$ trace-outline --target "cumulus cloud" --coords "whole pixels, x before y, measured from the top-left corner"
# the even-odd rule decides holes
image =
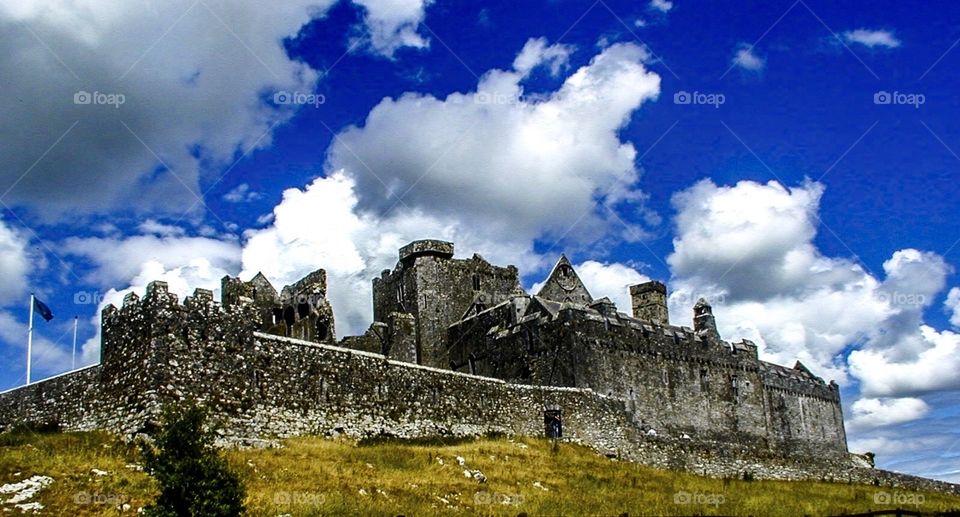
[[[35,207],[42,203],[44,217],[53,218],[66,212],[100,212],[123,208],[183,213],[195,203],[202,163],[215,167],[230,163],[238,153],[269,144],[271,128],[290,117],[293,108],[275,108],[263,101],[265,91],[312,91],[318,76],[308,65],[288,58],[281,40],[296,35],[300,27],[329,7],[333,0],[299,0],[266,10],[260,2],[197,2],[174,0],[145,7],[138,3],[96,2],[59,2],[56,9],[41,1],[5,2],[0,6],[0,24],[5,36],[0,43],[0,72],[5,78],[0,129],[6,136],[0,143],[0,193],[8,190],[6,203]]]
[[[396,99],[385,99],[370,112],[363,127],[351,127],[340,134],[329,151],[327,171],[345,170],[357,180],[360,208],[381,213],[419,209],[444,218],[464,222],[485,237],[495,236],[525,243],[545,233],[582,236],[590,241],[604,230],[607,211],[598,208],[597,201],[610,204],[636,200],[640,195],[631,188],[639,174],[634,163],[637,153],[632,143],[620,141],[617,133],[641,104],[659,94],[659,77],[645,68],[646,52],[634,44],[617,44],[607,48],[565,79],[559,90],[531,99],[524,99],[522,82],[535,65],[551,65],[562,51],[553,46],[523,54],[518,70],[492,70],[483,75],[475,92],[450,94],[444,99],[409,92]],[[525,57],[529,54],[540,56],[539,64]]]
[[[61,248],[65,255],[84,259],[92,264],[91,270],[82,279],[92,285],[105,289],[127,284],[142,272],[146,264],[157,264],[166,271],[187,265],[198,258],[208,262],[212,267],[224,271],[238,271],[240,259],[240,247],[236,242],[204,237],[177,237],[168,234],[164,236],[156,235],[140,235],[125,237],[107,237],[69,238],[64,241]]]
[[[763,358],[786,365],[800,358],[819,374],[845,383],[851,374],[860,380],[865,396],[903,397],[954,384],[943,365],[935,367],[930,374],[919,375],[921,369],[943,360],[949,368],[956,364],[955,335],[937,332],[923,323],[923,311],[944,287],[946,275],[952,270],[938,254],[910,249],[898,250],[884,264],[885,279],[876,277],[851,259],[826,257],[814,245],[823,186],[811,181],[789,189],[775,182],[764,184],[744,180],[733,186],[718,186],[707,179],[675,195],[672,202],[677,210],[674,252],[667,258],[674,276],[670,301],[672,318],[689,325],[691,302],[700,296],[712,300],[722,335],[732,339],[746,338],[758,342]],[[841,354],[852,346],[857,348],[846,362]]]
[[[950,331],[938,331],[924,324],[915,333],[907,346],[912,349],[919,345],[923,349],[905,356],[898,348],[853,350],[850,354],[849,361],[851,372],[861,379],[861,392],[867,396],[898,396],[922,394],[938,391],[960,389],[960,377],[956,376],[960,368],[960,335]]]
[[[371,111],[363,127],[350,127],[340,134],[329,151],[325,175],[302,189],[287,189],[268,227],[248,232],[242,256],[244,277],[263,271],[278,287],[320,267],[327,269],[339,335],[362,332],[371,321],[370,280],[397,262],[397,249],[411,240],[428,237],[455,240],[459,254],[478,252],[495,264],[514,264],[527,272],[545,264],[534,250],[533,241],[551,231],[558,235],[577,225],[579,236],[592,231],[593,240],[603,236],[606,222],[595,204],[629,202],[641,195],[632,187],[638,176],[635,147],[618,139],[617,132],[641,104],[659,94],[659,77],[644,68],[645,52],[634,44],[613,45],[564,79],[563,86],[534,100],[523,98],[522,82],[537,66],[553,69],[566,61],[570,49],[533,38],[520,52],[512,70],[492,70],[484,75],[475,92],[450,94],[444,99],[412,93],[383,101]],[[326,231],[316,231],[321,221]]]
[[[844,40],[849,43],[859,44],[871,48],[880,47],[890,49],[899,47],[902,43],[892,32],[885,30],[874,30],[862,28],[854,30],[847,31],[842,34]]]
[[[615,303],[619,311],[628,314],[632,314],[632,303],[629,293],[629,286],[649,281],[649,277],[640,273],[631,267],[621,263],[604,263],[592,260],[588,260],[575,266],[575,270],[595,300],[606,296]]]
[[[736,50],[731,65],[753,72],[761,71],[765,66],[766,60],[755,53],[753,46],[746,44],[741,44]]]
[[[0,307],[23,301],[27,284],[27,276],[29,272],[31,263],[27,249],[28,239],[23,235],[9,226],[0,218]]]
[[[355,4],[360,5],[364,10],[364,25],[361,29],[362,35],[355,39],[352,46],[357,47],[359,43],[371,51],[391,58],[397,50],[403,47],[418,49],[429,48],[429,39],[423,36],[418,30],[425,17],[426,8],[433,3],[433,0],[354,0]]]
[[[885,399],[875,398],[861,398],[852,404],[852,416],[847,425],[848,430],[869,429],[912,421],[923,417],[929,412],[930,408],[921,398],[902,398]]]

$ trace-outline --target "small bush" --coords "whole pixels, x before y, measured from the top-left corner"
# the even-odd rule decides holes
[[[236,516],[243,513],[244,489],[238,477],[230,471],[225,461],[213,446],[213,433],[203,427],[207,416],[203,410],[192,404],[165,409],[160,430],[154,435],[154,445],[143,443],[141,447],[144,458],[145,471],[156,479],[160,486],[160,493],[154,504],[145,508],[144,515],[157,517],[208,516]]]

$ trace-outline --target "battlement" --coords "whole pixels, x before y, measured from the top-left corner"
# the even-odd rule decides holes
[[[401,263],[408,264],[414,259],[423,256],[434,256],[445,259],[453,258],[454,252],[454,244],[450,242],[430,239],[413,241],[399,249],[399,259]]]
[[[362,433],[398,432],[409,436],[512,429],[535,434],[545,411],[564,411],[574,429],[599,443],[615,438],[625,447],[652,429],[665,436],[688,436],[699,443],[723,443],[792,455],[842,454],[847,451],[837,384],[825,382],[799,362],[791,368],[760,361],[756,344],[746,340],[732,344],[720,338],[711,306],[701,299],[694,307],[693,329],[668,323],[666,285],[656,280],[630,286],[631,314],[621,313],[608,297],[593,298],[566,257],[561,256],[536,295],[523,291],[516,266],[495,266],[477,254],[465,259],[453,259],[453,243],[420,239],[400,248],[398,265],[373,280],[374,320],[366,333],[336,341],[326,273],[320,268],[278,291],[261,272],[248,281],[224,276],[220,303],[210,289],[196,289],[181,302],[164,281],[150,282],[143,294],[128,293],[119,308],[109,304],[102,312],[102,364],[0,397],[22,405],[0,406],[0,420],[64,416],[74,428],[105,428],[131,434],[150,429],[163,405],[190,397],[211,405],[237,435],[258,436],[266,432],[297,434],[347,427]],[[73,404],[65,393],[75,393],[82,403]],[[90,411],[93,400],[105,410]]]

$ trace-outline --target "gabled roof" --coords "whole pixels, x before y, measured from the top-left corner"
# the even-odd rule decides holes
[[[562,302],[584,305],[591,303],[593,299],[566,256],[562,254],[544,284],[536,296],[557,302]]]

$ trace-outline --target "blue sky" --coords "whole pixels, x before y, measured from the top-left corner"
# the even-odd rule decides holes
[[[495,263],[519,265],[527,288],[542,280],[561,251],[568,254],[595,295],[609,295],[625,311],[626,285],[651,277],[668,283],[673,322],[686,325],[696,297],[711,299],[724,337],[758,341],[765,359],[791,365],[799,358],[818,374],[841,382],[851,449],[876,451],[881,466],[960,482],[960,375],[960,292],[957,212],[960,135],[956,89],[960,61],[958,7],[878,1],[863,9],[835,2],[544,1],[475,3],[420,0],[296,1],[268,9],[256,2],[129,2],[28,2],[0,6],[2,91],[0,98],[0,294],[0,389],[23,383],[27,298],[32,290],[54,310],[55,320],[37,323],[35,369],[41,377],[70,369],[72,316],[79,316],[79,363],[98,360],[98,309],[160,277],[183,295],[198,287],[217,288],[223,274],[250,276],[261,270],[279,286],[321,266],[329,271],[339,336],[362,332],[370,322],[369,279],[396,261],[396,248],[412,239],[434,237],[455,240],[461,257],[478,252]]]

